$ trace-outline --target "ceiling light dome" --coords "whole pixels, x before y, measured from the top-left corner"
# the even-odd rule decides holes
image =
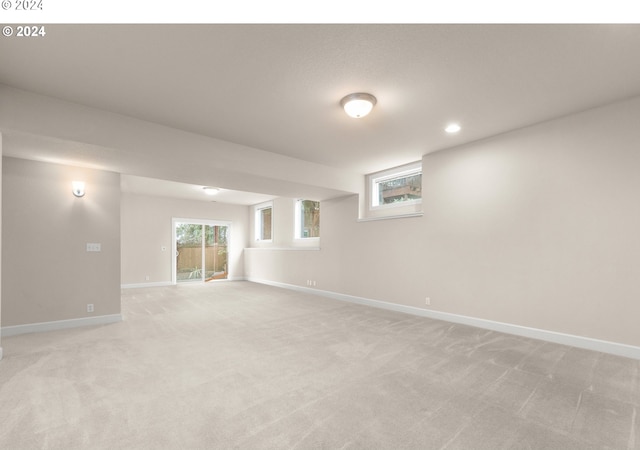
[[[354,118],[360,118],[369,114],[377,101],[373,95],[366,93],[354,93],[346,96],[339,102],[348,115]]]
[[[460,131],[461,130],[461,126],[457,123],[450,123],[445,129],[446,132],[450,134],[454,134]]]
[[[216,195],[219,191],[219,189],[218,188],[210,187],[203,187],[204,192],[208,195]]]

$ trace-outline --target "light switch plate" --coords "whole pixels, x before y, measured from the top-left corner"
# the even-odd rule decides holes
[[[101,244],[99,243],[87,243],[86,246],[86,251],[89,252],[100,252],[101,250]]]

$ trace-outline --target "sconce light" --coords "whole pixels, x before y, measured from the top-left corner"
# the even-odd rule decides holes
[[[85,194],[85,183],[81,181],[73,181],[72,184],[72,190],[73,194],[77,197],[83,197]]]
[[[377,101],[373,95],[366,93],[354,93],[346,96],[339,102],[349,116],[355,118],[360,118],[369,114]]]

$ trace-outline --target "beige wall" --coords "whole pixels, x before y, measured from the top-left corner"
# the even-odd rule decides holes
[[[0,212],[2,211],[2,159],[2,146],[3,138],[0,132]],[[2,289],[2,280],[1,273],[2,275],[1,266],[1,256],[0,259],[0,327],[2,322],[2,297],[1,293]],[[0,214],[0,256],[2,253],[2,232],[1,234],[2,226],[2,219]],[[0,334],[0,360],[3,356],[1,333]]]
[[[229,260],[229,279],[244,278],[244,262],[241,254],[248,241],[248,207],[203,201],[196,201],[123,193],[121,201],[122,257],[122,285],[172,282],[172,218],[182,218],[232,221]],[[161,247],[167,247],[164,252]]]
[[[116,173],[85,169],[5,157],[3,162],[2,193],[2,327],[113,314],[120,314],[120,177]],[[75,198],[71,191],[71,181],[80,179],[86,182],[86,195],[82,198]],[[86,252],[86,243],[101,243],[101,252]],[[94,313],[87,313],[87,303],[94,303]]]
[[[640,314],[640,177],[637,172],[640,165],[640,99],[637,98],[508,133],[476,143],[427,155],[423,158],[423,217],[362,222],[357,222],[358,201],[356,196],[321,202],[321,251],[248,250],[245,259],[247,277],[304,286],[309,278],[316,280],[318,289],[425,308],[425,297],[430,297],[433,310],[615,342],[640,346],[637,318]]]

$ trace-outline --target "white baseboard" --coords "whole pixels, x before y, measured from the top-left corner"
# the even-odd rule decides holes
[[[410,314],[439,320],[467,325],[499,332],[531,338],[620,356],[640,360],[640,347],[619,343],[601,340],[512,324],[425,309],[343,294],[334,292],[270,281],[248,278],[249,281],[322,296],[338,300]]]
[[[174,285],[172,282],[168,281],[169,282],[165,281],[161,282],[151,282],[141,283],[125,284],[121,284],[121,289],[140,288],[157,287],[170,286]]]
[[[2,327],[0,334],[2,337],[6,337],[29,333],[53,331],[79,327],[103,325],[122,321],[122,314],[114,314],[110,315],[106,315],[91,317],[64,320],[48,322],[28,324]]]
[[[121,289],[144,288],[157,287],[161,287],[174,286],[177,284],[170,281],[166,281],[162,282],[153,282],[139,283],[125,284],[121,284]],[[244,277],[230,277],[230,278],[218,280],[215,280],[215,282],[230,281],[243,281],[247,279]]]
[[[228,277],[230,278],[214,280],[207,282],[209,283],[213,282],[217,283],[221,282],[238,281],[244,281],[247,279],[244,277]]]

